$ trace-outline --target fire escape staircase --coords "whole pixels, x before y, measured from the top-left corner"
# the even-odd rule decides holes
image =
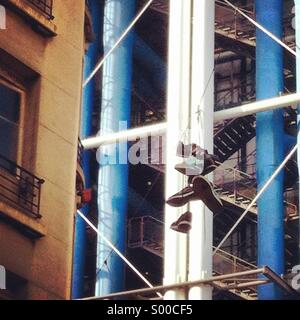
[[[226,125],[224,126],[214,134],[214,153],[219,157],[221,162],[224,162],[226,160],[241,148],[241,146],[245,144],[255,137],[256,132],[255,127],[255,116],[251,115],[246,117],[233,119],[226,123]]]
[[[130,219],[128,227],[128,247],[133,249],[136,248],[141,248],[159,257],[163,258],[164,250],[163,238],[164,230],[164,223],[150,216],[144,216]],[[213,256],[213,275],[231,274],[233,273],[256,269],[256,266],[249,263],[248,262],[230,254],[224,251],[220,250]],[[240,299],[255,300],[257,297],[256,287],[247,288],[236,289],[229,289],[229,292]],[[228,284],[230,288],[230,284],[234,285],[243,283],[243,280],[234,279]],[[258,276],[251,276],[251,280],[256,280]]]

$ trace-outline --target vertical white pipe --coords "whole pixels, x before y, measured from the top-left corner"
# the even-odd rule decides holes
[[[297,57],[296,62],[296,90],[299,95],[300,92],[300,60],[299,56],[300,52],[300,0],[295,0],[295,24],[296,46]],[[298,126],[297,142],[299,145],[300,141],[300,134],[299,130],[300,122],[300,104],[298,104],[297,111],[297,128]],[[299,232],[298,241],[298,261],[300,261],[300,220],[299,218],[298,227],[298,234]],[[297,151],[298,167],[298,172],[300,172],[300,149],[299,147]],[[299,208],[300,206],[300,194],[299,195]],[[299,191],[300,192],[300,188]]]
[[[193,3],[192,64],[191,119],[191,131],[192,141],[197,143],[211,153],[213,153],[213,127],[214,105],[214,27],[215,5],[214,0],[194,0]],[[212,254],[213,216],[211,212],[206,208],[202,202],[199,201],[190,203],[190,209],[193,215],[192,228],[190,232],[189,259],[189,281],[211,277],[212,273]],[[190,289],[189,295],[189,299],[194,300],[208,300],[212,298],[212,287],[202,285]]]
[[[177,143],[181,138],[189,124],[190,88],[190,83],[191,61],[190,57],[191,37],[191,0],[170,0],[169,48],[168,69],[168,87],[167,120],[166,173],[166,190],[165,194],[167,198],[182,189],[186,184],[186,178],[174,169],[175,164],[180,160],[176,156],[176,151]],[[172,222],[176,220],[179,215],[186,211],[187,207],[175,208],[165,205],[165,239],[164,262],[164,285],[183,282],[187,280],[187,236],[173,231],[169,228]],[[165,299],[187,299],[184,291],[178,289],[170,291],[165,294]]]

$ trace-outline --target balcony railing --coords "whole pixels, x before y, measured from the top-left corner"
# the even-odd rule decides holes
[[[53,5],[53,0],[25,0],[28,2],[42,13],[46,18],[50,20],[54,19],[54,17],[52,13]]]
[[[41,218],[40,209],[41,187],[44,182],[45,181],[35,176],[28,171],[19,166],[1,155],[0,156],[0,200],[31,216],[35,218]]]
[[[84,149],[80,139],[78,137],[78,141],[77,156],[77,161],[80,166],[84,165],[83,164],[83,153]]]

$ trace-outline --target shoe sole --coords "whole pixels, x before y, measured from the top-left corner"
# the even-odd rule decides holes
[[[188,233],[191,229],[191,223],[187,222],[182,222],[177,225],[171,225],[170,228],[171,229],[174,231],[182,233]]]
[[[180,195],[176,196],[175,195],[170,198],[166,201],[167,204],[173,207],[179,207],[183,206],[190,201],[192,201],[192,199],[188,198],[193,195],[194,195],[194,191],[192,189],[191,192],[185,194],[184,197]]]
[[[195,192],[203,202],[209,209],[211,211],[215,214],[221,213],[223,210],[223,203],[215,193],[213,189],[213,187],[210,182],[203,177],[199,176],[194,178],[192,182],[193,182]]]

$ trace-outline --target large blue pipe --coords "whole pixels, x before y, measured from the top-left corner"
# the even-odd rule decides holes
[[[284,240],[283,175],[283,171],[269,187],[262,196],[258,202],[258,266],[266,265],[279,274],[283,274],[284,270]],[[284,138],[283,115],[282,110],[276,110],[257,114],[257,133],[256,137],[257,147],[257,176],[258,188],[261,188],[277,167],[283,161],[284,153]],[[284,90],[283,73],[283,48],[275,42],[260,30],[257,30],[256,53],[256,85],[257,99],[263,99],[277,96]],[[256,20],[278,37],[282,38],[283,4],[282,0],[256,0]],[[281,294],[278,288],[274,283],[258,287],[258,299],[281,299]]]
[[[144,73],[147,73],[148,77],[148,81],[150,81],[150,85],[155,89],[158,95],[165,94],[166,90],[167,68],[165,63],[158,54],[137,35],[135,35],[134,48],[134,57],[141,67]]]
[[[99,227],[100,232],[117,247],[119,251],[124,253],[126,245],[126,222],[128,187],[128,167],[126,163],[127,151],[127,144],[122,144],[117,149],[112,146],[104,146],[98,151],[100,163],[98,182],[98,199]],[[130,33],[110,57],[106,61],[103,67],[101,117],[100,134],[118,131],[123,128],[126,121],[129,128],[130,121],[131,99],[132,65],[133,33]],[[103,295],[124,290],[124,263],[99,236],[97,247],[97,258],[96,295]],[[104,19],[103,41],[105,53],[111,48],[135,16],[135,0],[105,0]],[[122,162],[119,157],[123,157]]]
[[[84,293],[84,274],[86,250],[86,224],[77,214],[75,224],[75,238],[74,245],[73,268],[72,291],[72,298],[77,299],[83,297]],[[97,62],[102,50],[102,44],[101,40],[102,32],[102,28],[103,6],[100,1],[94,0],[89,1],[89,7],[92,17],[93,29],[95,37],[93,42],[90,44],[84,60],[84,78],[86,78],[92,71]],[[80,133],[81,139],[88,137],[92,135],[92,114],[94,105],[95,87],[95,82],[93,79],[85,88],[83,92],[81,122],[81,131]],[[90,179],[90,155],[89,151],[84,151],[82,165],[86,184],[86,188],[89,188],[91,184]],[[85,205],[81,210],[86,216],[89,212],[89,206]]]

